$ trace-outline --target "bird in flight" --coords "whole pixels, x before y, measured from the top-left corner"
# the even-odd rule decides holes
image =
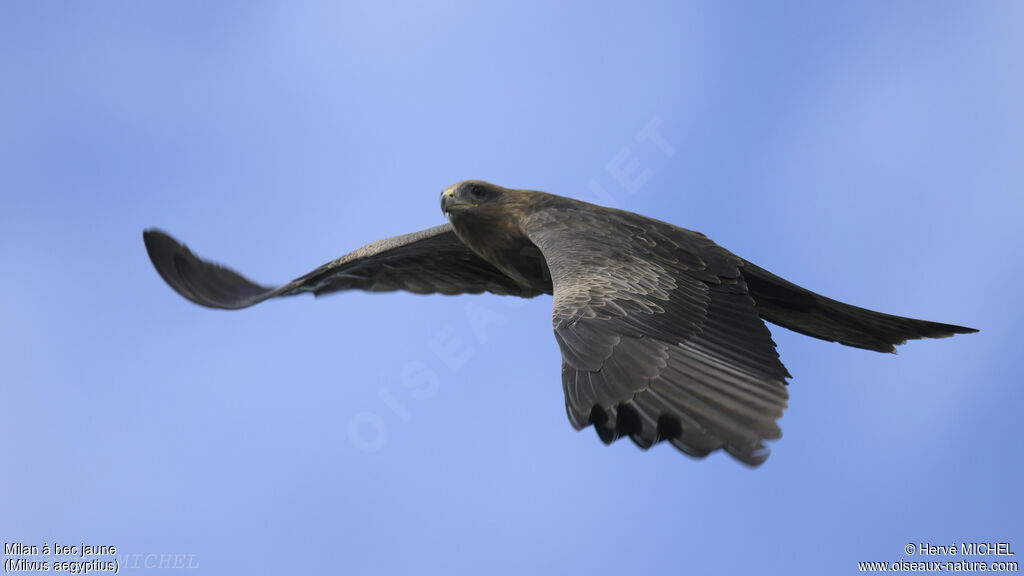
[[[433,228],[376,241],[276,288],[257,284],[228,268],[200,258],[168,234],[152,228],[142,234],[150,258],[159,275],[184,298],[210,308],[242,309],[272,298],[308,293],[318,295],[347,290],[456,294],[485,292],[529,298],[544,294],[553,295],[553,328],[562,356],[562,380],[568,418],[576,430],[592,425],[606,444],[626,435],[643,449],[665,440],[686,454],[701,457],[721,448],[746,465],[758,466],[769,456],[764,441],[782,437],[777,423],[788,403],[787,378],[792,377],[780,361],[765,320],[808,336],[868,350],[891,352],[908,340],[977,332],[970,328],[889,315],[838,302],[799,287],[727,251],[702,234],[644,216],[537,191],[509,189],[473,179],[452,186],[441,192],[441,209],[450,222]]]

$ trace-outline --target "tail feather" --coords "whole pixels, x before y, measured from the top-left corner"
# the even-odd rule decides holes
[[[854,347],[882,352],[896,352],[895,347],[912,339],[949,337],[955,334],[974,333],[976,329],[885,314],[835,301],[802,288],[746,261],[741,271],[762,318],[780,326],[813,337]]]

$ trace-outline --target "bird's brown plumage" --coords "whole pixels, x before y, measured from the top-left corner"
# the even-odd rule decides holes
[[[151,260],[163,279],[182,296],[205,307],[241,309],[273,297],[306,293],[320,294],[350,289],[452,294],[485,292],[526,297],[554,294],[553,327],[563,358],[562,379],[569,421],[578,429],[593,425],[605,443],[626,435],[643,448],[666,440],[687,454],[702,456],[721,448],[746,464],[759,465],[769,454],[764,442],[782,436],[776,422],[787,404],[786,372],[763,319],[811,336],[871,350],[888,351],[909,339],[943,337],[973,329],[888,315],[844,304],[807,291],[737,257],[701,234],[639,215],[540,192],[506,189],[481,181],[465,181],[442,192],[441,205],[451,224],[372,243],[276,289],[256,284],[225,267],[202,260],[167,234],[153,229],[143,234]]]

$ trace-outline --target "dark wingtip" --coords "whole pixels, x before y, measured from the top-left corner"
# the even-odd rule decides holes
[[[917,334],[909,336],[908,339],[935,338],[948,338],[958,334],[964,334],[977,333],[979,330],[972,328],[955,325],[934,322],[922,321],[917,320],[916,322],[918,330]],[[902,345],[906,341],[898,343]]]
[[[198,258],[187,247],[168,234],[156,228],[150,228],[143,231],[143,238],[146,249],[153,266],[164,281],[180,295],[197,304],[212,308],[235,309],[247,307],[265,299],[272,289],[255,283],[227,268]]]

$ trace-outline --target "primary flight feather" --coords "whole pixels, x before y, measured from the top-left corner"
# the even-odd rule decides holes
[[[627,435],[643,449],[663,440],[696,457],[722,448],[743,463],[758,465],[769,456],[764,441],[782,436],[777,423],[787,405],[786,372],[763,319],[806,335],[883,353],[910,339],[946,337],[974,329],[883,314],[828,299],[786,281],[732,254],[701,234],[640,215],[541,192],[508,189],[482,181],[464,181],[441,192],[441,207],[449,224],[374,242],[279,287],[262,286],[223,266],[199,258],[174,238],[158,230],[144,231],[145,246],[158,273],[180,295],[204,307],[241,309],[271,298],[305,293],[322,294],[350,289],[452,294],[488,292],[529,298],[542,294],[554,295],[553,328],[563,357],[562,380],[569,420],[577,430],[592,425],[605,443]]]

